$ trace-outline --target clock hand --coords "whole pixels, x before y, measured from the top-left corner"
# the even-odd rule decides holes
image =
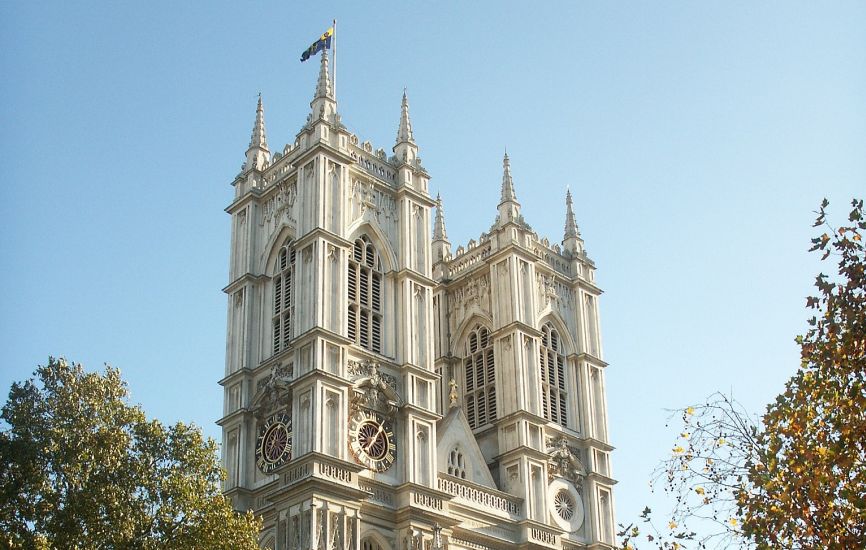
[[[375,443],[379,436],[384,430],[384,424],[381,424],[376,434],[371,437],[368,444],[363,447],[364,452],[368,452],[369,450]]]

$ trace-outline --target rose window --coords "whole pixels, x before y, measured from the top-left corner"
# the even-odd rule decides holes
[[[576,506],[574,500],[568,490],[564,488],[558,491],[554,497],[554,507],[556,512],[559,517],[566,521],[570,521],[574,515]]]

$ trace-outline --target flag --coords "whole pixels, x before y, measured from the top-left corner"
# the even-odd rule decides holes
[[[330,49],[331,45],[331,42],[334,31],[333,27],[330,27],[306,50],[302,54],[300,60],[302,63],[325,48]]]

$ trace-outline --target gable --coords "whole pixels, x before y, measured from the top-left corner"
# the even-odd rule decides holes
[[[496,490],[498,489],[488,468],[486,462],[460,406],[452,406],[447,414],[439,423],[437,427],[437,456],[440,473],[449,473],[449,466],[454,465],[455,452],[459,454],[461,475],[457,476],[477,484]]]

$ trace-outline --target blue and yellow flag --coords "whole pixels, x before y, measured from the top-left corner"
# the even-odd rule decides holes
[[[334,31],[333,27],[330,27],[306,50],[302,54],[300,61],[303,62],[307,60],[312,56],[324,49],[330,49],[331,45],[331,42]]]

